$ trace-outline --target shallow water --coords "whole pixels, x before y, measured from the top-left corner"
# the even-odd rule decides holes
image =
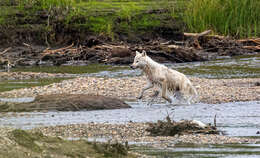
[[[208,78],[230,78],[253,77],[260,77],[260,55],[254,55],[252,56],[237,56],[233,58],[228,58],[220,59],[212,61],[198,62],[174,63],[165,63],[165,65],[169,67],[177,70],[187,75],[192,76]],[[120,77],[139,76],[143,73],[139,70],[132,70],[127,66],[116,66],[97,64],[90,64],[92,65],[76,66],[46,66],[22,67],[11,70],[14,71],[38,72],[61,73],[68,73],[72,75],[69,77],[83,76],[108,77]]]
[[[137,122],[153,122],[164,119],[169,112],[171,118],[177,121],[183,119],[192,119],[201,121],[205,123],[213,123],[215,113],[217,116],[217,125],[219,129],[225,131],[226,134],[232,136],[259,136],[256,132],[260,130],[260,101],[254,101],[252,102],[240,102],[217,104],[197,104],[186,106],[167,106],[164,104],[155,104],[147,107],[145,103],[132,102],[128,103],[133,107],[130,109],[103,110],[70,112],[37,112],[15,113],[10,113],[2,115],[0,119],[0,126],[8,126],[17,128],[28,129],[41,126],[50,126],[72,124],[94,122],[105,123],[103,122],[114,123],[126,123],[130,121]]]
[[[252,101],[250,102],[240,102],[217,104],[195,104],[187,106],[179,105],[181,106],[173,106],[162,104],[155,104],[151,106],[147,106],[146,103],[138,102],[128,102],[133,107],[130,109],[103,110],[72,112],[38,112],[16,113],[0,114],[0,126],[11,127],[25,129],[29,129],[42,126],[49,126],[84,123],[94,122],[105,123],[103,122],[114,123],[126,123],[130,121],[137,122],[153,122],[164,119],[169,114],[171,118],[177,121],[183,119],[192,119],[201,121],[205,123],[213,123],[215,113],[217,116],[217,125],[220,130],[225,131],[225,134],[232,136],[256,136],[260,139],[260,135],[255,133],[260,130],[260,101]],[[260,157],[260,144],[235,144],[213,145],[200,145],[178,144],[173,148],[151,148],[147,146],[141,147],[139,146],[131,149],[148,155],[156,156],[158,158],[171,158],[169,157],[179,158],[256,158]],[[108,139],[88,138],[87,141],[95,141],[106,142]],[[27,101],[34,98],[21,98],[18,100],[13,99],[12,101]],[[129,142],[129,144],[140,145],[145,145],[145,141],[141,144],[134,142]]]
[[[207,78],[231,78],[254,77],[260,77],[260,55],[256,55],[252,56],[240,56],[233,58],[221,59],[212,61],[198,62],[176,63],[167,63],[165,64],[166,66],[181,72],[187,75],[192,76]],[[108,77],[120,77],[139,76],[143,73],[139,70],[122,69],[118,71],[103,71],[95,73],[88,74],[86,73],[81,74],[81,76],[85,76]]]
[[[0,98],[0,101],[3,102],[10,102],[21,103],[32,102],[36,99],[33,97],[24,97],[22,98]]]
[[[142,148],[138,147],[133,150],[137,151],[150,155],[151,155],[162,158],[168,158],[172,157],[177,158],[259,158],[260,156],[260,148],[258,144],[250,144],[250,148],[247,144],[240,144],[238,145],[234,144],[232,145],[228,144],[224,144],[226,145],[197,145],[193,146],[189,145],[185,145],[177,146],[173,148],[162,149],[146,148]]]

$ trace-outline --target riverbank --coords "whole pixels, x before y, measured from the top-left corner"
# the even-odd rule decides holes
[[[136,98],[145,84],[146,80],[144,76],[139,77],[119,78],[109,78],[87,77],[80,77],[63,81],[59,83],[55,83],[48,85],[14,90],[0,93],[0,97],[34,97],[38,95],[61,94],[93,94],[119,98],[120,99],[128,101],[136,101]],[[242,101],[255,101],[260,100],[259,78],[228,79],[211,79],[199,78],[191,77],[190,79],[197,90],[199,94],[199,98],[200,102],[212,104],[229,102]],[[152,94],[152,90],[148,90],[144,96],[144,100],[147,101],[152,98],[148,96]],[[155,102],[160,102],[163,100],[159,99]]]
[[[58,137],[50,137],[43,135],[41,131],[35,132],[31,132],[18,129],[6,128],[0,128],[0,157],[11,157],[28,158],[41,157],[39,158],[48,157],[56,158],[67,157],[83,157],[87,158],[94,157],[101,157],[99,158],[108,157],[112,157],[110,158],[119,157],[129,158],[146,157],[139,154],[130,152],[127,146],[117,143],[111,144],[105,143],[89,142],[85,140],[70,140],[70,141],[62,139]]]

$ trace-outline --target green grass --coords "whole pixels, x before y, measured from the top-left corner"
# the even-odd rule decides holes
[[[89,64],[91,65],[81,66],[37,66],[25,68],[24,67],[18,68],[14,68],[10,70],[13,72],[36,72],[55,73],[61,73],[78,74],[91,73],[95,73],[103,71],[116,71],[124,69],[129,69],[128,67],[124,66],[116,66],[97,64]]]
[[[227,35],[231,36],[240,37],[255,37],[260,36],[260,1],[256,0],[197,0],[190,0],[187,4],[187,8],[184,14],[184,20],[188,27],[191,32],[201,32],[206,30],[211,29],[217,34]]]

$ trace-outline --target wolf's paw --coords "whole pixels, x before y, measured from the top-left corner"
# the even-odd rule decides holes
[[[141,95],[136,98],[138,99],[142,99],[143,96]]]
[[[159,91],[154,91],[154,93],[149,96],[153,98],[154,98],[158,96],[159,95]]]

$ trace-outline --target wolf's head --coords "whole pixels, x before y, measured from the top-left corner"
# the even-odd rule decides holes
[[[141,68],[145,67],[146,63],[146,58],[147,56],[145,51],[143,49],[142,53],[141,53],[137,51],[136,52],[136,56],[135,56],[133,64],[129,66],[133,69],[139,68],[143,69]]]

